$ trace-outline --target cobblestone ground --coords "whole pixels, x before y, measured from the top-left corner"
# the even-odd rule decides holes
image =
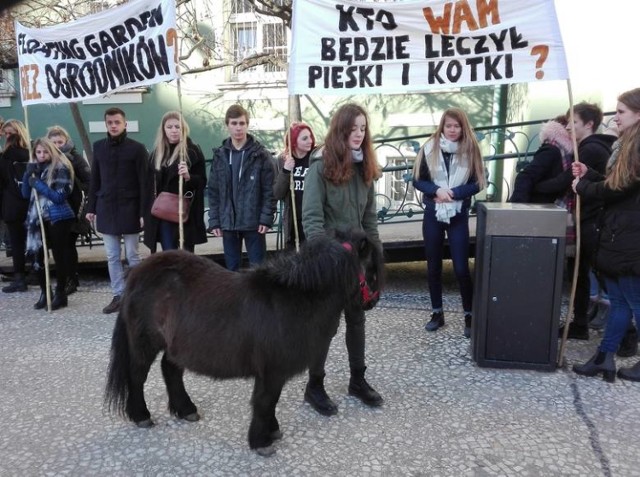
[[[470,358],[470,342],[463,337],[462,312],[453,281],[448,277],[445,306],[448,324],[436,333],[425,333],[423,326],[429,314],[424,264],[389,265],[389,286],[377,309],[368,313],[367,335],[368,379],[386,400],[383,408],[369,409],[347,394],[348,370],[343,324],[333,342],[327,366],[326,389],[340,407],[339,414],[329,418],[318,415],[302,399],[305,382],[303,375],[286,384],[277,410],[284,436],[276,445],[277,455],[264,459],[249,450],[246,440],[252,382],[247,380],[215,381],[187,373],[185,383],[203,418],[197,423],[180,422],[167,413],[165,392],[157,362],[152,368],[146,387],[147,402],[157,426],[145,430],[103,411],[102,397],[114,315],[103,315],[100,310],[111,298],[105,278],[84,279],[80,291],[70,297],[70,307],[50,314],[31,309],[39,294],[33,286],[28,293],[0,294],[0,476],[181,476],[185,475],[334,476],[372,475],[397,476],[512,476],[517,475],[640,476],[637,440],[640,417],[640,384],[620,381],[610,385],[600,379],[579,377],[566,368],[550,373],[531,371],[478,368]],[[587,359],[594,351],[599,338],[595,334],[590,342],[568,342],[567,365]],[[629,365],[638,358],[618,359],[618,364]]]

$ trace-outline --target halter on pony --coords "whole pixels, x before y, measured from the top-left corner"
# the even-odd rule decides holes
[[[360,269],[359,276],[359,282],[362,300],[363,302],[363,308],[368,309],[372,307],[371,304],[377,302],[380,294],[379,291],[372,291],[366,280],[364,272]],[[342,245],[347,251],[351,252],[353,249],[351,244],[347,242],[343,242]]]

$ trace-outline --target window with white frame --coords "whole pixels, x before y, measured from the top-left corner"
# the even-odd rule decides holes
[[[285,68],[287,52],[287,33],[285,25],[280,18],[257,14],[249,2],[245,0],[231,0],[230,31],[230,37],[231,55],[234,61],[238,62],[257,54],[267,54],[272,55],[281,61],[282,66],[275,61],[241,71],[233,72],[230,80],[247,82],[258,81],[271,81],[282,80],[286,78]]]

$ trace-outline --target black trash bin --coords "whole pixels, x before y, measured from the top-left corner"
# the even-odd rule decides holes
[[[500,203],[482,203],[478,206],[472,336],[472,356],[479,366],[487,367],[537,369],[551,371],[555,369],[558,340],[558,331],[561,302],[567,214],[565,209],[552,205]]]

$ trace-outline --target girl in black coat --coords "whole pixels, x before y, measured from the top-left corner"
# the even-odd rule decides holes
[[[179,177],[184,178],[183,193],[192,195],[188,218],[184,224],[184,249],[193,252],[196,244],[207,243],[204,219],[204,189],[206,185],[206,173],[204,156],[199,146],[193,143],[188,136],[190,129],[178,111],[170,111],[164,115],[157,133],[154,149],[150,155],[149,168],[149,178],[150,191],[146,209],[144,232],[144,243],[154,254],[159,241],[163,250],[179,249],[179,235],[178,224],[160,219],[151,215],[151,208],[155,197],[163,191],[175,193],[179,193]]]
[[[605,178],[581,163],[574,163],[572,167],[575,178],[573,186],[577,193],[588,200],[600,199],[604,205],[599,225],[599,239],[595,257],[595,267],[604,277],[611,304],[610,313],[604,336],[597,352],[587,363],[572,367],[576,373],[587,376],[594,376],[603,372],[604,379],[611,382],[615,380],[616,368],[614,355],[633,317],[640,321],[640,87],[619,95],[614,122],[618,125],[619,140],[614,143],[612,154],[607,166]],[[640,382],[640,361],[631,368],[622,368],[617,374],[621,378]]]
[[[29,200],[22,197],[20,189],[22,177],[26,169],[26,164],[29,160],[28,141],[28,135],[24,124],[18,120],[10,119],[3,124],[2,131],[6,140],[5,145],[0,156],[0,169],[1,217],[7,226],[13,251],[12,255],[14,276],[14,281],[10,285],[3,287],[2,291],[7,293],[28,291],[25,279],[25,256],[26,234],[25,223]]]

